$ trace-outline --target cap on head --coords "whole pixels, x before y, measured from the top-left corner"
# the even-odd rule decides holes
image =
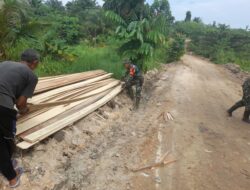
[[[131,64],[132,63],[131,60],[127,59],[123,61],[123,64]]]
[[[24,61],[31,64],[35,62],[39,62],[40,56],[36,50],[32,49],[28,49],[24,51],[21,55],[21,61]]]

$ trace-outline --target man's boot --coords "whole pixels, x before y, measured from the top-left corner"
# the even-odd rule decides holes
[[[250,123],[249,117],[250,115],[250,111],[245,110],[243,117],[242,121],[243,120],[245,122]]]
[[[127,89],[127,93],[131,100],[134,101],[134,93],[132,87],[128,87]]]
[[[135,107],[136,110],[139,109],[140,99],[141,98],[137,97],[136,96]]]
[[[244,107],[245,106],[243,101],[242,100],[238,102],[228,110],[227,111],[229,117],[232,117],[232,113],[237,109],[241,107]]]

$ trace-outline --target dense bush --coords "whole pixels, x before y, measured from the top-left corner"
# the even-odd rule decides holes
[[[167,49],[167,53],[166,51],[167,57],[167,63],[180,60],[180,58],[184,55],[185,51],[185,37],[183,35],[177,34],[177,36],[176,34],[172,40],[171,40]]]

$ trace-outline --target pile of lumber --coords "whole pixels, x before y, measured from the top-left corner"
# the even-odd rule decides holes
[[[40,79],[35,91],[35,96],[29,101],[30,111],[27,115],[22,116],[18,118],[17,129],[17,136],[24,140],[16,145],[22,149],[27,149],[60,130],[70,125],[96,110],[104,105],[121,92],[122,88],[119,81],[111,78],[112,74],[100,70],[68,75],[63,75],[52,77],[46,77]]]

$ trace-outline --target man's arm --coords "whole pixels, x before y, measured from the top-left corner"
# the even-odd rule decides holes
[[[33,76],[30,76],[29,82],[28,84],[21,94],[21,96],[17,99],[16,104],[16,105],[18,109],[20,114],[25,114],[29,111],[29,107],[27,105],[27,99],[32,97],[36,86],[38,81],[37,77],[35,75],[31,75]]]
[[[26,114],[29,110],[28,106],[27,105],[27,98],[24,96],[20,96],[17,100],[16,105],[19,111],[19,114],[24,115],[22,114]]]
[[[125,82],[126,79],[129,74],[129,70],[125,70],[127,71],[122,74],[121,80]]]
[[[125,80],[125,82],[128,86],[132,84],[131,83],[135,76],[135,68],[133,67],[132,66],[128,72],[128,74]]]

